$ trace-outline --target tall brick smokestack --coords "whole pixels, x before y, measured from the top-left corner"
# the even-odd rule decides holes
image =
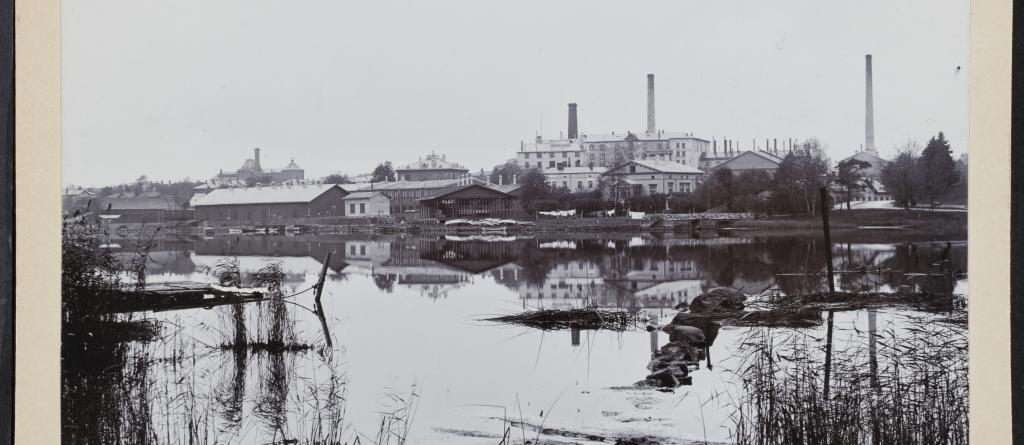
[[[654,79],[654,74],[647,74],[647,91],[648,95],[647,102],[647,134],[656,134],[655,115],[655,102]]]
[[[255,170],[260,171],[261,171],[260,158],[260,149],[255,147],[254,152],[254,166]]]
[[[568,139],[577,139],[578,137],[577,107],[577,103],[568,103]]]
[[[869,53],[866,57],[866,97],[865,120],[865,150],[874,152],[875,148],[874,134],[873,95],[872,57]]]

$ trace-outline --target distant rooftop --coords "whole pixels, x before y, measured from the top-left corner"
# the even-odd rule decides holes
[[[405,170],[438,169],[445,169],[468,170],[460,164],[447,160],[445,154],[439,155],[433,152],[421,158],[417,161],[395,168],[396,171]]]
[[[412,181],[382,182],[373,183],[368,190],[387,190],[410,189],[422,189],[446,187],[459,184],[468,180],[466,179],[442,179],[438,180]]]
[[[618,142],[625,141],[628,135],[632,134],[639,141],[650,141],[676,139],[693,139],[708,142],[708,140],[693,136],[692,133],[659,131],[661,132],[650,134],[643,132],[629,132],[606,134],[585,134],[581,135],[582,140],[586,142]]]
[[[344,197],[343,200],[358,199],[367,199],[377,195],[385,196],[389,199],[391,198],[389,197],[378,191],[358,191],[349,194]]]
[[[586,166],[580,166],[578,167],[562,167],[561,169],[555,168],[550,168],[543,171],[544,175],[551,174],[571,174],[592,173],[599,174],[604,173],[607,169],[603,167],[596,166],[592,167]]]
[[[677,162],[661,160],[649,160],[633,160],[631,162],[665,173],[684,173],[703,174],[704,172],[700,170]]]

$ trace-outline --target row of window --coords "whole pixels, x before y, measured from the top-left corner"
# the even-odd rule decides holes
[[[548,154],[548,158],[555,158],[555,152],[525,152],[524,157],[528,159],[530,158],[530,154],[533,153],[537,159],[542,158],[544,153]],[[560,151],[562,158],[567,158],[569,151]],[[574,157],[580,157],[580,152],[575,151],[571,153],[573,153]]]
[[[583,185],[583,181],[577,181],[576,186],[576,190],[584,190]],[[559,187],[558,181],[549,181],[548,185],[555,188]],[[594,181],[587,181],[587,189],[594,189]],[[561,181],[561,188],[565,188],[568,189],[569,187],[568,181]]]
[[[568,162],[564,162],[556,163],[556,161],[548,161],[548,168],[556,168],[560,166],[564,167],[573,165]],[[531,162],[527,161],[524,164],[524,168],[530,168],[534,166]],[[543,168],[543,161],[538,161],[535,166],[537,168]],[[574,167],[581,167],[581,160],[575,160]]]
[[[680,192],[687,193],[691,191],[691,182],[680,182]],[[658,184],[648,184],[649,192],[650,194],[654,194],[658,193]],[[667,193],[671,193],[675,192],[674,187],[674,183],[670,181],[666,183]]]

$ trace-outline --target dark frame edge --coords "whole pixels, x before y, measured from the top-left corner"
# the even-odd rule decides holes
[[[14,0],[0,0],[0,65],[0,116],[4,117],[0,128],[0,191],[0,254],[0,445],[9,445],[13,443],[14,421],[14,298],[14,136]]]
[[[1024,126],[1011,126],[1011,182],[1010,237],[1011,241],[1010,262],[1010,274],[1011,350],[1012,430],[1013,444],[1024,444],[1024,238],[1024,177],[1024,153],[1019,149],[1014,148],[1024,144]],[[1011,122],[1024,122],[1024,100],[1020,96],[1024,90],[1024,76],[1022,69],[1024,62],[1024,2],[1015,1],[1013,7],[1012,70]]]

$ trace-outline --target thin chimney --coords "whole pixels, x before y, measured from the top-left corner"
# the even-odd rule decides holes
[[[577,139],[578,137],[577,105],[576,103],[568,103],[568,139]]]
[[[261,171],[260,158],[260,149],[255,147],[254,152],[254,169],[257,171]]]
[[[875,151],[873,112],[873,96],[872,61],[872,55],[866,54],[866,87],[865,132],[865,149],[868,151]]]
[[[655,119],[655,103],[654,80],[654,74],[647,74],[647,81],[648,98],[647,109],[647,134],[655,134],[656,130]]]

